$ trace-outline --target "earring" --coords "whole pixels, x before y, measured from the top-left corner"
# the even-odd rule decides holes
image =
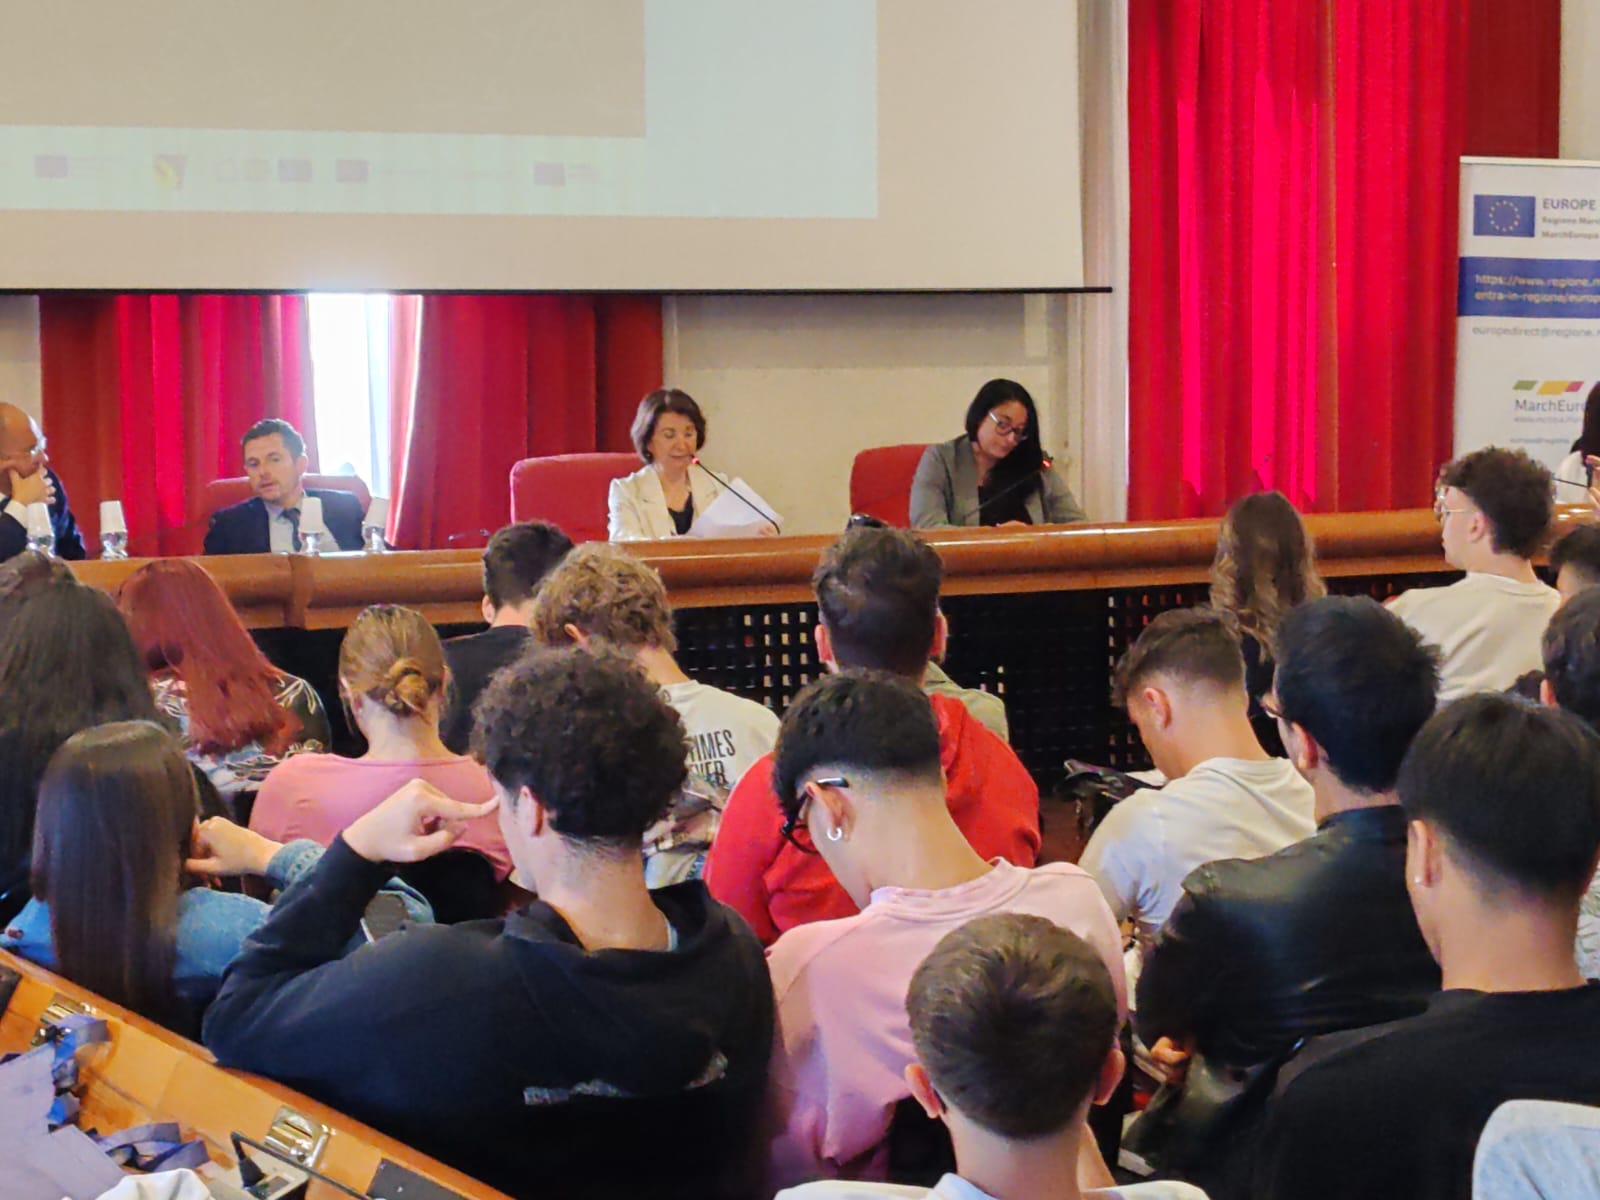
[[[828,841],[837,843],[843,839],[843,831],[842,827],[836,826],[829,829],[826,835]]]

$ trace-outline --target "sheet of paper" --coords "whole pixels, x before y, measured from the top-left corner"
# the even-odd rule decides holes
[[[48,1133],[48,1113],[55,1096],[52,1079],[53,1049],[45,1045],[0,1066],[0,1200],[92,1200],[120,1182],[124,1175],[87,1135],[71,1125]]]
[[[776,528],[782,525],[782,517],[741,478],[734,477],[730,487],[719,494],[703,513],[697,513],[688,535],[703,538],[735,538],[760,536],[768,521]],[[758,513],[767,515],[765,521]]]

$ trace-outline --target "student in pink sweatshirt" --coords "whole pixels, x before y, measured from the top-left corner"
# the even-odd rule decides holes
[[[773,785],[782,807],[785,834],[802,852],[819,854],[861,912],[854,916],[796,926],[768,950],[780,1025],[772,1076],[772,1098],[781,1129],[772,1146],[772,1182],[781,1187],[819,1177],[882,1179],[886,1169],[886,1141],[895,1105],[910,1095],[902,1071],[915,1054],[903,999],[914,971],[944,934],[981,915],[1014,912],[1044,917],[1084,938],[1102,957],[1112,980],[1119,1014],[1126,1009],[1118,927],[1098,887],[1086,873],[1067,863],[1024,869],[997,858],[987,861],[973,849],[951,816],[941,767],[939,729],[926,698],[912,681],[882,674],[849,673],[825,677],[801,692],[784,717],[775,754]]]
[[[1117,1087],[1125,1062],[1115,1040],[1119,1020],[1113,981],[1093,946],[1042,917],[1001,913],[972,921],[944,937],[914,973],[905,1002],[917,1055],[904,1068],[908,1088],[921,1110],[948,1130],[956,1166],[931,1189],[869,1182],[821,1181],[782,1192],[776,1200],[865,1200],[893,1196],[914,1200],[1206,1200],[1203,1192],[1183,1182],[1150,1182],[1112,1189],[1082,1180],[1081,1153],[1091,1138],[1085,1124],[1092,1104],[1104,1102]]]

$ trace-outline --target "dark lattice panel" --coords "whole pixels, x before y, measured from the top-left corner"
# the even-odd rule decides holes
[[[821,672],[811,634],[817,616],[815,603],[733,607],[682,609],[675,612],[675,626],[679,642],[678,661],[685,672],[698,682],[724,689],[764,704],[780,714],[795,694]]]
[[[1207,602],[1207,585],[1195,583],[1088,591],[952,596],[943,601],[951,632],[944,666],[958,683],[995,692],[1006,701],[1013,745],[1027,768],[1048,788],[1068,757],[1129,770],[1149,766],[1148,758],[1125,713],[1109,704],[1113,665],[1155,615],[1169,609]],[[821,671],[811,636],[817,613],[814,603],[680,609],[675,615],[680,665],[694,679],[758,701],[781,713],[795,694]],[[342,630],[279,630],[257,631],[257,639],[274,663],[316,685],[329,709],[337,752],[361,753],[360,736],[347,728],[339,705],[335,672]],[[1329,578],[1329,589],[1339,594],[1369,594],[1380,601],[1411,587],[1440,585],[1459,577],[1451,572],[1408,575]],[[481,625],[441,626],[444,638],[479,629]]]

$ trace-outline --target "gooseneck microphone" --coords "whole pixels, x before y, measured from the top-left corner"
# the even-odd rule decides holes
[[[715,480],[727,491],[734,495],[763,521],[772,525],[777,532],[781,534],[781,527],[771,514],[765,511],[733,487],[731,482],[705,466],[697,454],[690,459],[691,463]]]
[[[959,524],[965,525],[967,519],[978,515],[991,504],[1036,481],[1053,467],[1054,457],[1047,452],[1041,452],[1041,462],[1037,471],[1027,473],[996,493],[983,500],[974,508],[962,516]]]

